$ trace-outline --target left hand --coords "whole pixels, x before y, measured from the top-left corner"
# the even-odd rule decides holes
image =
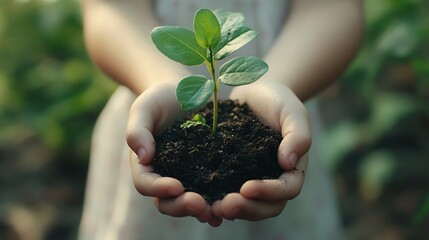
[[[167,127],[176,119],[181,116],[182,112],[175,96],[176,83],[164,81],[153,85],[141,94],[135,101],[130,109],[127,130],[127,142],[132,150],[130,154],[130,159],[133,181],[137,191],[143,195],[152,197],[156,207],[162,214],[178,217],[192,216],[196,218],[201,222],[206,222],[214,227],[219,226],[223,220],[212,215],[211,207],[204,199],[201,195],[194,192],[185,192],[184,188],[181,182],[176,179],[169,177],[163,177],[153,172],[152,162],[155,152],[155,142],[154,137],[155,133],[160,132]]]
[[[288,87],[276,82],[268,82],[263,82],[234,88],[230,98],[239,100],[242,103],[246,102],[259,119],[273,129],[282,133],[283,138],[278,150],[278,158],[279,164],[285,171],[278,179],[270,180],[250,180],[243,184],[239,193],[231,193],[213,204],[212,211],[215,216],[226,219],[242,219],[255,221],[277,216],[282,212],[288,200],[295,198],[300,193],[303,183],[308,161],[307,153],[311,145],[311,136],[307,111],[304,105]]]

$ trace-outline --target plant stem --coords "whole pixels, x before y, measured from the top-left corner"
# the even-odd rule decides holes
[[[215,61],[211,47],[209,50],[210,54],[210,72],[213,82],[214,80],[215,85],[213,97],[213,116],[212,131],[212,135],[214,135],[215,134],[217,130],[218,114],[218,98],[217,100],[218,84],[216,79],[215,68]]]

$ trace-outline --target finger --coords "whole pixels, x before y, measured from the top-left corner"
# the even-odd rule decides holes
[[[211,208],[209,205],[206,205],[206,207],[203,212],[194,216],[195,217],[202,223],[207,223],[210,219],[212,217]]]
[[[234,218],[229,218],[223,213],[222,204],[223,198],[222,200],[218,200],[213,203],[212,206],[212,211],[213,215],[221,219],[234,220]]]
[[[279,163],[282,168],[287,171],[293,169],[298,159],[304,155],[309,149],[311,145],[311,134],[309,126],[308,115],[306,108],[303,104],[290,89],[283,86],[279,86],[273,83],[265,82],[259,85],[258,83],[247,86],[234,89],[231,98],[237,98],[248,103],[249,105],[261,121],[267,124],[276,131],[281,131],[283,139],[279,146],[278,155]],[[272,97],[271,101],[265,101],[265,97]]]
[[[155,150],[155,142],[153,137],[156,132],[160,132],[174,121],[175,117],[180,116],[180,107],[175,97],[175,84],[168,82],[164,82],[150,88],[142,94],[135,100],[130,109],[127,130],[127,142],[131,149],[136,153],[143,164],[148,164],[152,161]]]
[[[278,151],[278,158],[280,166],[286,171],[289,171],[293,169],[298,161],[298,159],[308,152],[311,146],[311,133],[308,120],[308,114],[306,108],[301,104],[294,104],[295,108],[283,109],[281,115],[282,134],[283,138],[280,144]]]
[[[267,201],[277,201],[284,200],[288,199],[289,194],[288,183],[285,179],[279,178],[280,179],[266,180],[254,180],[248,181],[241,187],[240,192],[244,197],[251,199]]]
[[[300,192],[302,188],[305,176],[305,172],[307,167],[308,159],[306,154],[303,158],[301,158],[296,166],[295,170],[283,173],[278,179],[260,180],[254,180],[248,181],[241,186],[240,193],[246,198],[253,199],[263,201],[272,201],[270,202],[289,200],[295,198]]]
[[[212,226],[213,227],[219,227],[222,223],[223,222],[222,218],[221,218],[214,216],[208,221],[208,224]]]
[[[212,212],[211,206],[207,205],[205,211],[201,214],[196,215],[193,217],[195,217],[202,223],[207,223],[210,225],[214,227],[217,227],[221,225],[222,221],[222,219],[213,215]]]
[[[155,141],[152,133],[154,129],[154,117],[159,117],[152,114],[149,108],[145,107],[145,104],[141,103],[146,99],[143,97],[139,97],[133,104],[130,110],[126,136],[127,142],[129,146],[137,155],[140,162],[144,164],[148,164],[152,161],[155,150]]]
[[[137,127],[130,129],[127,133],[127,142],[130,147],[135,153],[140,163],[146,165],[151,164],[153,157],[155,153],[155,141],[153,136],[151,132],[148,128],[142,127]]]
[[[227,219],[243,219],[247,220],[254,221],[260,220],[277,216],[281,213],[284,208],[286,204],[286,201],[272,202],[266,202],[250,199],[244,198],[241,194],[237,193],[232,193],[227,195],[224,199],[214,204],[213,209],[214,215],[220,217]]]
[[[299,195],[302,189],[304,182],[307,169],[308,165],[308,154],[306,153],[297,163],[292,171],[285,172],[285,173],[281,175],[281,179],[284,180],[287,184],[287,190],[286,195],[287,199],[292,199]]]
[[[186,192],[176,198],[154,198],[154,202],[159,211],[164,214],[176,217],[195,216],[201,216],[202,221],[207,208],[209,207],[201,195],[193,192]]]
[[[176,179],[168,177],[162,177],[158,174],[154,173],[151,165],[144,165],[139,162],[135,153],[130,150],[131,157],[130,157],[132,176],[134,184],[138,192],[145,196],[148,196],[164,198],[174,197],[178,196],[184,192],[184,188],[182,184]]]

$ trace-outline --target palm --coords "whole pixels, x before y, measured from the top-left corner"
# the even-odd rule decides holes
[[[264,82],[234,89],[230,97],[239,101],[247,103],[256,115],[265,123],[275,130],[282,133],[283,139],[279,147],[278,154],[278,159],[280,166],[286,171],[277,180],[249,181],[242,186],[239,193],[233,193],[228,195],[222,200],[215,203],[213,207],[213,212],[216,216],[229,219],[238,218],[250,220],[259,220],[275,216],[281,213],[287,201],[295,197],[299,194],[303,183],[305,171],[307,167],[307,158],[306,153],[310,146],[310,134],[306,110],[304,106],[289,88],[277,83],[268,83]]]
[[[127,133],[127,141],[132,150],[130,159],[134,184],[136,188],[142,195],[154,197],[154,203],[161,213],[177,217],[190,216],[194,216],[199,220],[210,224],[216,226],[221,223],[221,219],[212,216],[210,207],[201,195],[191,192],[185,192],[182,184],[177,179],[166,177],[153,173],[152,164],[153,157],[155,153],[155,145],[154,134],[161,132],[182,114],[179,106],[175,97],[175,84],[169,83],[163,83],[152,87],[139,96],[131,107]]]

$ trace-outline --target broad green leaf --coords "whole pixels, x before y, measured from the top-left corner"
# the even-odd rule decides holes
[[[224,58],[240,48],[255,38],[258,34],[254,31],[247,27],[244,27],[244,17],[242,13],[236,12],[231,12],[219,9],[213,11],[219,20],[221,27],[221,37],[219,42],[215,49],[215,59],[219,60]]]
[[[203,76],[197,75],[192,75],[187,77],[180,81],[176,89],[176,95],[179,102],[181,106],[183,111],[193,110],[199,107],[208,101],[208,100],[212,95],[214,91],[214,81],[210,80]]]
[[[196,65],[202,64],[206,60],[207,50],[198,45],[194,33],[190,30],[182,27],[170,26],[161,26],[153,29],[151,33],[152,40],[156,46],[164,55],[173,60],[183,64],[191,66]]]
[[[221,32],[227,32],[227,30],[231,29],[231,28],[244,26],[244,16],[239,12],[232,12],[226,11],[222,9],[217,9],[213,11],[215,12],[214,13],[218,19],[219,22],[221,27]]]
[[[215,59],[220,60],[226,57],[246,44],[255,38],[258,34],[257,32],[247,27],[238,27],[227,30],[227,32],[222,32],[221,38],[216,48],[215,53]]]
[[[243,57],[239,57],[232,59],[221,66],[219,71],[220,75],[219,80],[226,85],[235,86],[243,85],[251,83],[257,80],[262,76],[268,71],[268,65],[262,60],[256,57],[250,57],[247,56]]]
[[[227,17],[232,13],[223,9],[215,9],[213,12],[216,16],[220,24],[220,25],[222,29],[222,26],[225,22],[227,18]]]
[[[220,25],[218,20],[216,16],[213,12],[208,9],[199,9],[195,15],[194,21],[194,25],[195,37],[199,45],[205,48],[210,48],[216,45],[220,38],[221,33],[220,30]]]

